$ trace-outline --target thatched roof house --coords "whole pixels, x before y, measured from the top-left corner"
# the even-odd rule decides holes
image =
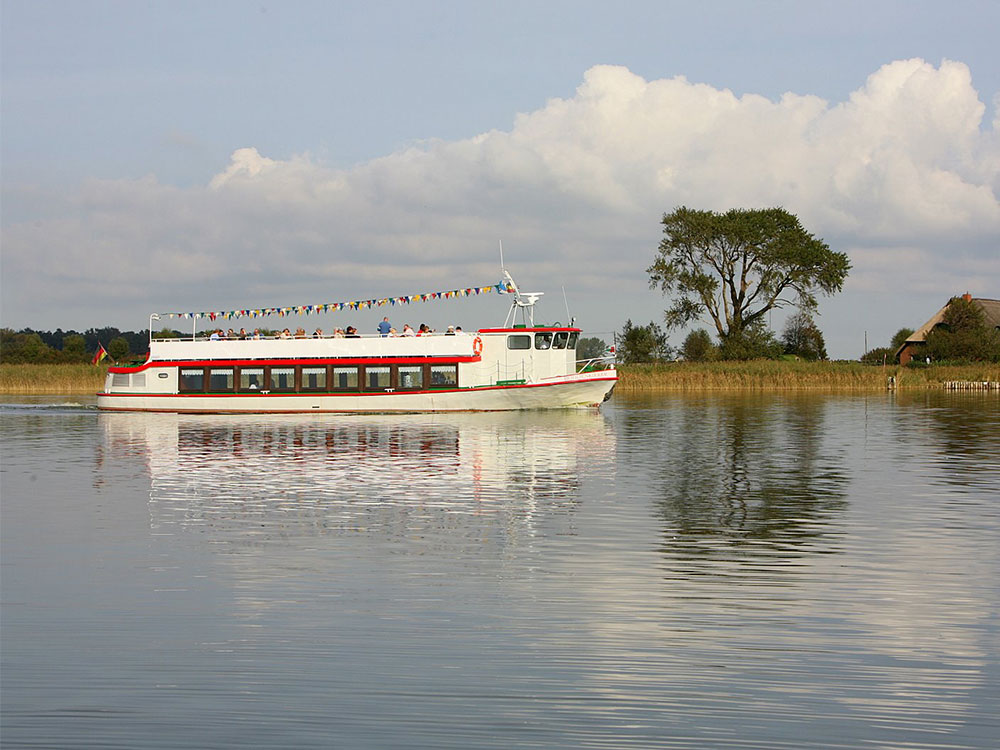
[[[924,345],[927,335],[933,328],[941,323],[945,312],[950,303],[950,299],[940,310],[912,334],[907,339],[896,352],[896,356],[901,365],[905,365],[915,356],[919,356],[919,349]],[[973,298],[967,292],[962,298],[977,305],[983,312],[986,323],[991,327],[1000,328],[1000,300],[980,298]]]

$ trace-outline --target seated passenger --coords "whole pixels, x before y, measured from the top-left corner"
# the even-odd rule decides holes
[[[279,335],[279,338],[283,339],[287,339],[291,338],[291,334],[289,329],[285,328]]]
[[[213,330],[210,336],[210,340],[215,341],[221,340],[220,339],[220,335],[219,335],[221,331],[218,328],[217,330]]]
[[[306,338],[306,333],[303,327],[298,327],[295,334],[295,338],[300,338],[298,339]]]
[[[241,328],[239,332],[238,336],[240,340],[245,340],[248,338],[248,334],[244,328]]]
[[[322,338],[323,336],[323,332],[321,328],[317,327],[313,334],[313,338]]]
[[[415,336],[416,334],[409,324],[404,324],[402,336],[406,337],[411,336]]]
[[[341,327],[336,327],[333,336],[336,338],[344,338],[345,334],[344,329],[340,328]]]
[[[448,326],[445,336],[446,335],[456,335],[455,326],[451,325]]]
[[[346,330],[346,337],[351,338],[358,338],[361,336],[357,333],[357,329],[353,326],[349,326]]]

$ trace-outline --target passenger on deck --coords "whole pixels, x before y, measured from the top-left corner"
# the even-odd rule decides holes
[[[445,336],[446,335],[455,335],[456,331],[455,330],[455,326],[451,325],[448,326]]]
[[[220,335],[221,329],[217,329],[212,332],[210,336],[210,340],[215,341],[221,340],[220,339]]]
[[[322,338],[323,336],[323,332],[321,328],[317,327],[313,334],[313,338]]]
[[[287,339],[291,338],[291,334],[289,329],[285,328],[279,335],[279,338],[283,339]]]
[[[394,327],[391,327],[389,332],[389,336],[392,337],[398,337],[399,333],[397,331]]]
[[[416,334],[412,328],[409,324],[404,324],[402,335],[403,337],[415,336]]]
[[[333,335],[335,339],[336,338],[344,338],[345,334],[344,329],[340,328],[341,327],[336,327]]]
[[[389,335],[391,329],[391,325],[387,316],[377,325],[377,331],[381,337],[385,337]]]
[[[259,328],[255,328],[253,332],[252,338],[256,340],[258,340],[262,338],[262,336],[261,332]]]
[[[298,327],[295,334],[295,338],[301,339],[306,338],[306,333],[304,328]]]
[[[236,334],[232,328],[230,328],[226,334],[226,338],[232,340],[237,338]]]
[[[239,332],[238,336],[240,340],[245,340],[248,338],[248,334],[244,328],[241,328]]]
[[[432,331],[426,324],[422,323],[419,328],[417,335],[420,336],[425,335],[429,335]]]
[[[351,338],[358,338],[361,336],[357,333],[357,329],[353,326],[349,326],[346,330],[346,337]]]

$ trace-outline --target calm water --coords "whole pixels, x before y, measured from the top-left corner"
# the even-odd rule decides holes
[[[995,748],[1000,735],[1000,398],[995,393],[889,396],[675,396],[633,401],[617,395],[602,412],[388,417],[220,417],[97,413],[89,403],[7,403],[2,407],[2,742],[4,747],[103,748]]]

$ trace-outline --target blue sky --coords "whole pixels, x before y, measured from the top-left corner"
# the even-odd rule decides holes
[[[878,344],[901,326],[917,327],[955,292],[1000,298],[1000,142],[996,126],[1000,63],[995,41],[1000,2],[737,2],[511,3],[27,2],[2,2],[2,325],[20,328],[144,327],[148,312],[305,304],[476,286],[496,281],[496,243],[503,239],[508,264],[524,286],[547,290],[541,317],[565,319],[562,286],[581,325],[603,335],[632,321],[658,320],[666,302],[644,282],[660,234],[659,215],[680,204],[709,208],[782,204],[855,264],[844,294],[820,301],[821,322],[832,356],[858,357],[865,333]],[[507,311],[496,302],[424,304],[409,323],[491,325]]]

